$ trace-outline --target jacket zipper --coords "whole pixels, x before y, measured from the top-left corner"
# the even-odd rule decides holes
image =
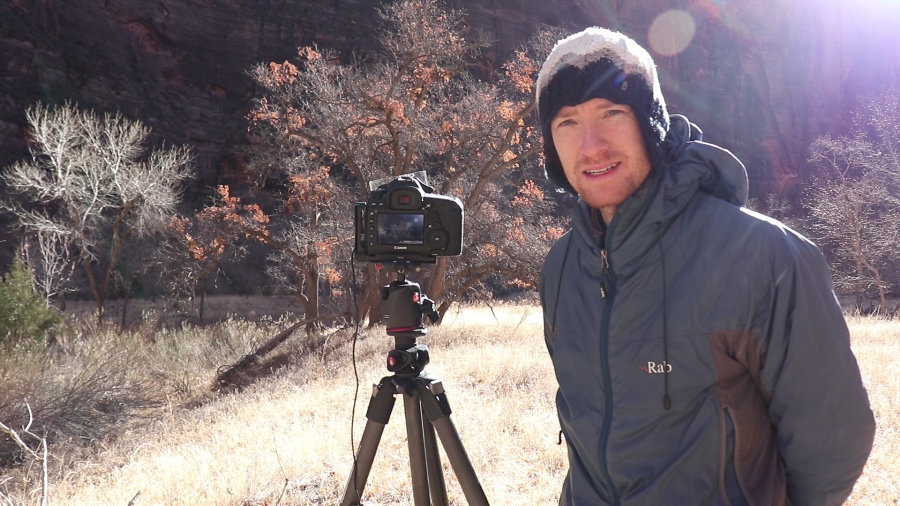
[[[607,272],[609,265],[608,258],[608,254],[605,248],[601,250],[601,279],[600,290],[601,298],[606,299],[608,295],[608,292],[606,280]]]
[[[601,443],[600,452],[601,465],[605,479],[613,495],[613,504],[617,506],[620,504],[620,496],[610,474],[606,458],[608,437],[611,429],[611,418],[613,405],[612,396],[611,375],[609,369],[608,351],[609,345],[609,320],[614,297],[615,279],[609,264],[609,258],[606,248],[601,248],[601,296],[605,301],[601,323],[600,347],[602,372],[604,387],[604,397],[605,401],[604,416],[600,439]]]

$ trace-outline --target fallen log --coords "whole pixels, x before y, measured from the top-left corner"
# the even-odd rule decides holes
[[[270,373],[276,369],[287,365],[287,356],[267,360],[263,358],[285,341],[300,327],[323,320],[332,320],[342,317],[347,317],[351,313],[338,313],[302,320],[292,325],[267,341],[251,353],[246,355],[231,365],[223,366],[218,369],[213,388],[216,392],[240,390],[259,377]]]

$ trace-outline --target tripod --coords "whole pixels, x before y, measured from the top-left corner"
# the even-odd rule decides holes
[[[387,333],[395,337],[395,348],[387,355],[387,368],[393,375],[383,377],[375,387],[366,413],[367,421],[341,506],[359,506],[366,482],[385,427],[391,415],[396,395],[403,395],[414,502],[415,506],[449,506],[435,434],[436,430],[469,505],[488,506],[488,502],[456,430],[450,418],[451,411],[441,380],[424,372],[424,367],[429,361],[428,348],[416,341],[417,337],[426,333],[422,320],[423,313],[434,322],[439,318],[433,302],[420,292],[419,285],[406,281],[406,266],[396,266],[397,280],[382,288],[381,299],[382,318],[388,326]]]

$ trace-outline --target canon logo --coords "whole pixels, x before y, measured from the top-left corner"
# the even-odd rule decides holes
[[[406,250],[409,248],[406,246],[394,246],[394,249],[397,250]]]

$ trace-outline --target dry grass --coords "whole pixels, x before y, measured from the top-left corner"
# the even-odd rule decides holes
[[[362,434],[371,384],[387,374],[383,361],[394,340],[378,330],[361,336],[356,348],[360,395],[354,412],[356,382],[347,335],[333,335],[314,351],[295,344],[294,364],[238,393],[207,399],[200,407],[184,408],[185,401],[201,396],[219,365],[231,363],[285,325],[263,326],[233,320],[203,331],[191,329],[158,336],[155,342],[140,346],[145,364],[167,379],[158,386],[165,394],[177,396],[151,423],[126,428],[116,437],[97,441],[88,453],[51,445],[50,505],[335,505],[342,495],[352,464],[351,448]],[[491,504],[555,504],[566,467],[565,449],[557,444],[558,425],[553,404],[555,382],[542,340],[539,308],[528,306],[497,307],[496,317],[486,308],[469,308],[447,314],[444,324],[419,341],[429,346],[432,362],[426,369],[443,380],[453,411],[452,418]],[[865,472],[848,505],[900,504],[894,484],[900,477],[900,378],[900,323],[853,318],[854,348],[859,358],[879,424],[876,445]],[[399,400],[380,444],[364,496],[368,505],[412,505],[403,408]],[[36,469],[21,469],[0,477],[0,505],[6,495],[12,504],[38,504],[40,492]],[[445,457],[443,458],[451,504],[467,504]]]
[[[853,339],[852,345],[858,360],[869,395],[870,402],[876,418],[877,430],[873,449],[865,470],[847,504],[864,506],[900,505],[900,417],[900,322],[853,317],[848,319]]]

